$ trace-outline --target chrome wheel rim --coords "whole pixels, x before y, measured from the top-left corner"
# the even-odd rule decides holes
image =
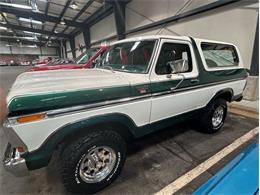
[[[100,146],[102,147],[97,147],[90,150],[80,163],[80,167],[79,171],[81,179],[87,183],[96,183],[101,181],[107,177],[110,174],[114,167],[116,162],[116,156],[115,152],[112,148],[105,146]]]
[[[222,106],[218,106],[220,107],[216,107],[218,108],[214,111],[212,119],[212,123],[213,127],[217,127],[222,123],[224,116],[224,108]]]

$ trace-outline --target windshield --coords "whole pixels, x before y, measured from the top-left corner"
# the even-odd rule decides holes
[[[86,64],[91,57],[100,49],[98,48],[92,48],[90,49],[89,49],[78,57],[76,59],[77,64]]]
[[[148,69],[148,65],[152,54],[155,43],[155,40],[148,40],[146,41],[137,41],[120,43],[110,46],[109,48],[102,56],[100,64],[100,68],[104,67],[111,67],[111,69],[119,71],[138,73],[146,73]]]

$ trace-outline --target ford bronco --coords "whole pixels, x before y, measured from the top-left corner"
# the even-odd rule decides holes
[[[247,74],[237,47],[228,43],[178,36],[165,36],[161,35],[127,39],[113,43],[103,55],[98,67],[93,69],[28,72],[19,75],[13,85],[7,98],[9,112],[8,117],[4,125],[4,131],[9,141],[3,162],[6,169],[16,175],[23,175],[29,171],[47,166],[55,150],[59,152],[60,169],[64,185],[70,191],[75,192],[94,193],[108,185],[117,177],[122,169],[126,156],[127,143],[137,138],[184,120],[195,118],[199,121],[199,129],[206,133],[214,133],[220,130],[223,125],[227,112],[227,102],[242,100],[242,93],[245,87]]]

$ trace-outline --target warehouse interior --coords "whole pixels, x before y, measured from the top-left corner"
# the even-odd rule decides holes
[[[243,94],[243,101],[228,103],[228,115],[222,130],[215,135],[201,133],[193,129],[192,125],[188,123],[179,123],[162,131],[143,137],[132,143],[128,151],[125,165],[117,180],[97,194],[191,194],[252,143],[259,140],[257,134],[193,179],[185,181],[174,182],[223,149],[252,130],[258,127],[259,99],[259,4],[258,0],[118,0],[0,0],[0,88],[6,96],[18,75],[49,63],[63,64],[71,67],[84,57],[92,48],[105,48],[117,41],[132,38],[138,39],[143,36],[165,35],[194,37],[209,40],[214,40],[234,44],[239,50],[243,61],[243,65],[248,73],[247,82]],[[55,156],[47,167],[32,171],[26,177],[16,177],[9,173],[0,164],[0,194],[34,194],[38,193],[49,194],[68,194],[60,179],[58,161]],[[7,142],[1,126],[0,131],[0,157],[4,154]],[[178,185],[173,193],[165,192],[163,188],[171,189],[172,185]]]

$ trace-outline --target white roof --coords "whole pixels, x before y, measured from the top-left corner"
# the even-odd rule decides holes
[[[128,38],[118,41],[113,42],[111,45],[119,43],[127,42],[132,41],[137,41],[153,39],[162,39],[162,38],[166,39],[183,40],[191,42],[190,37],[186,36],[181,36],[165,35],[146,35],[144,36],[139,36]],[[197,41],[202,42],[206,42],[219,43],[233,45],[233,44],[225,42],[213,40],[202,39],[198,38],[192,37],[197,43]]]
[[[158,39],[165,38],[179,40],[185,40],[190,41],[190,38],[187,36],[181,36],[165,35],[147,35],[143,36],[140,36],[128,38],[118,41],[117,41],[111,44],[113,44],[125,42],[143,40],[154,39]]]

